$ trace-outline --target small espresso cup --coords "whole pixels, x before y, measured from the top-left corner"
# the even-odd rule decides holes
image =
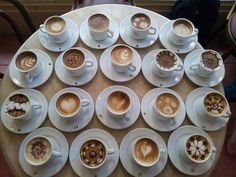
[[[184,18],[178,18],[178,19],[171,21],[171,24],[169,32],[169,38],[170,42],[174,44],[175,45],[183,45],[187,43],[190,38],[198,35],[198,29],[195,28],[192,22]]]
[[[81,143],[83,145],[80,147],[79,160],[84,167],[91,169],[96,169],[102,166],[106,161],[108,156],[111,155],[115,153],[114,149],[112,149],[108,148],[104,142],[101,139],[97,138],[90,138],[92,139],[88,139]],[[90,159],[85,158],[90,155]],[[99,153],[96,152],[100,151],[99,152]]]
[[[24,151],[24,157],[28,164],[35,166],[41,166],[48,163],[50,161],[62,156],[62,152],[59,152],[58,149],[59,149],[58,144],[54,138],[53,140],[53,138],[41,135],[37,135],[28,140],[27,142]],[[44,151],[45,152],[40,152],[40,151]]]
[[[143,136],[138,138],[133,142],[132,149],[132,154],[134,161],[138,164],[143,167],[150,167],[154,165],[159,161],[161,154],[165,154],[166,153],[166,149],[161,149],[156,141],[151,138],[152,137]]]
[[[176,54],[172,51],[168,49],[163,49],[158,52],[159,53],[154,54],[154,57],[153,68],[152,68],[154,73],[159,77],[169,77],[173,71],[181,71],[183,68],[183,64],[180,63],[180,60]],[[169,60],[169,62],[165,62],[168,60]]]
[[[48,18],[47,18],[45,22],[43,22],[45,23],[40,25],[40,31],[46,35],[47,35],[48,39],[54,43],[62,43],[66,41],[69,35],[68,29],[68,25],[65,19],[65,18],[58,16],[52,16]]]
[[[32,82],[34,78],[38,76],[42,71],[40,58],[39,58],[38,54],[30,50],[29,50],[21,52],[17,55],[14,61],[14,66],[16,70],[17,71],[18,71],[20,79],[24,80],[28,82]]]
[[[198,63],[194,64],[191,67],[190,65],[190,69],[195,71],[200,77],[204,77],[205,78],[210,76],[220,69],[223,65],[223,60],[220,54],[217,52],[213,50],[207,49],[200,53],[198,59]]]
[[[31,99],[27,94],[21,93],[16,93],[11,95],[10,95],[7,101],[5,108],[5,112],[7,113],[8,117],[14,120],[22,121],[26,121],[32,119],[36,109],[39,109],[43,106],[38,102],[36,102]]]
[[[151,18],[147,15],[143,13],[136,13],[132,15],[130,19],[130,35],[135,39],[139,40],[143,39],[148,35],[155,35],[157,30],[156,28],[152,27],[152,23]]]
[[[118,72],[125,72],[129,70],[129,71],[134,72],[136,71],[136,67],[132,64],[133,58],[133,51],[129,46],[122,44],[118,44],[120,45],[116,45],[111,51],[111,63],[114,69]]]
[[[66,121],[69,120],[73,120],[77,118],[81,115],[83,109],[91,104],[89,100],[87,99],[82,99],[79,94],[73,91],[64,91],[59,94],[56,100],[55,109],[57,113],[62,119]]]
[[[95,14],[91,16],[90,16],[88,20],[88,25],[90,34],[94,40],[98,41],[102,41],[106,39],[107,38],[111,38],[115,35],[114,34],[109,28],[110,21],[108,17],[106,15],[102,14]]]
[[[86,56],[84,52],[78,48],[72,48],[68,50],[64,52],[64,53],[62,56],[62,64],[67,72],[72,76],[79,76],[85,73],[87,69],[94,66],[94,63],[86,58]]]
[[[178,141],[177,148],[177,152],[178,150],[180,155],[185,161],[189,162],[193,162],[197,164],[201,164],[207,161],[208,161],[212,154],[216,152],[216,148],[210,144],[210,143],[207,137],[204,136],[199,134],[192,134],[180,138]]]

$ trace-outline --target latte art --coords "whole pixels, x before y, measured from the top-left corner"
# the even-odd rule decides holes
[[[178,35],[182,36],[186,36],[190,35],[193,31],[192,25],[187,21],[185,20],[179,20],[175,21],[175,22],[173,26],[174,30]]]
[[[56,17],[54,17],[50,19],[46,22],[46,29],[48,32],[57,34],[63,32],[65,30],[66,24],[64,20],[60,18]]]
[[[129,48],[125,46],[119,46],[115,47],[112,51],[112,57],[115,61],[116,63],[121,64],[129,64],[131,62],[133,55],[132,50]]]
[[[23,52],[25,53],[21,53],[17,58],[16,61],[16,65],[18,69],[27,71],[28,70],[29,70],[35,66],[37,62],[37,58],[36,55],[30,52]]]
[[[118,91],[111,93],[108,97],[107,103],[108,103],[109,108],[115,112],[121,113],[126,111],[129,107],[130,103],[130,100],[127,94],[123,92],[119,91]]]
[[[227,104],[224,97],[217,93],[211,93],[207,95],[204,100],[204,104],[205,108],[207,111],[208,112],[213,115],[217,115],[220,114],[225,111]]]
[[[139,13],[141,14],[137,14],[133,16],[131,20],[132,22],[132,24],[134,27],[142,30],[142,29],[146,29],[150,26],[151,22],[149,17],[147,15],[143,14]]]

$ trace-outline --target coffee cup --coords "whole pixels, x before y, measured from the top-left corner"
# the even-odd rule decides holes
[[[34,114],[36,109],[39,109],[43,106],[38,102],[36,102],[32,100],[29,96],[23,93],[18,93],[10,95],[6,103],[5,110],[5,111],[9,118],[20,121],[26,121],[32,118]]]
[[[161,149],[156,141],[155,141],[151,138],[146,136],[142,136],[142,137],[137,138],[134,142],[132,146],[132,154],[134,161],[138,164],[143,167],[150,167],[154,165],[159,161],[161,154],[165,154],[166,153],[166,149]]]
[[[111,51],[111,63],[114,69],[118,72],[125,72],[129,70],[129,71],[134,72],[136,71],[136,67],[132,64],[133,58],[133,51],[129,46],[122,44],[118,44],[120,45],[116,45]]]
[[[57,113],[64,121],[71,120],[78,118],[81,114],[83,108],[91,104],[89,100],[87,99],[82,99],[78,93],[71,91],[64,91],[58,95],[55,106],[55,109]]]
[[[82,145],[80,149],[80,152],[79,159],[82,165],[87,168],[92,169],[96,169],[102,166],[106,161],[108,156],[115,153],[114,149],[109,149],[106,145],[101,139],[95,138],[90,138],[92,139],[88,139],[81,143]]]
[[[178,140],[178,144],[177,148],[179,152],[181,157],[186,161],[189,162],[193,162],[197,164],[201,164],[207,161],[208,161],[212,154],[216,152],[216,148],[210,144],[208,138],[200,134],[192,134],[183,137]]]
[[[152,27],[152,23],[151,18],[147,15],[143,13],[136,13],[132,15],[130,19],[130,35],[135,39],[139,40],[143,39],[148,35],[155,35],[157,30],[156,28]]]
[[[35,52],[28,50],[29,51],[24,51],[19,53],[16,57],[14,61],[14,66],[16,70],[17,71],[18,71],[20,79],[24,80],[28,82],[32,82],[34,78],[38,76],[42,71],[41,64],[41,62],[38,56]]]
[[[94,63],[86,58],[86,56],[84,52],[78,48],[72,48],[68,50],[64,52],[64,53],[62,56],[62,64],[67,72],[72,76],[79,76],[85,73],[87,69],[87,68],[95,66],[94,65]]]
[[[48,18],[47,18],[44,23],[40,25],[40,31],[46,35],[47,35],[48,39],[54,43],[62,43],[66,41],[69,35],[67,22],[66,21],[63,17],[57,16],[52,16]]]
[[[53,160],[57,158],[62,156],[62,152],[60,152],[56,149],[58,149],[58,145],[55,139],[53,139],[53,138],[41,135],[37,135],[33,137],[26,143],[26,145],[24,151],[24,157],[28,164],[35,166],[41,166],[48,163],[48,162]]]
[[[98,41],[102,41],[106,39],[108,36],[108,38],[112,38],[114,35],[114,33],[109,29],[109,25],[110,23],[109,19],[106,15],[102,14],[95,14],[91,16],[90,16],[88,20],[88,25],[90,34],[94,40]]]
[[[195,28],[192,22],[187,19],[183,18],[178,18],[178,19],[171,21],[171,24],[169,32],[168,37],[171,43],[173,43],[175,45],[183,45],[187,43],[189,39],[193,37],[198,35],[198,29]]]
[[[172,72],[175,71],[181,71],[183,68],[183,64],[180,63],[180,59],[178,59],[178,56],[172,51],[168,49],[162,49],[156,54],[154,54],[154,61],[153,68],[152,68],[154,73],[159,77],[169,77]]]
[[[207,49],[209,50],[203,50],[205,51],[201,52],[198,58],[198,63],[191,66],[190,65],[190,69],[195,71],[200,77],[204,77],[205,78],[210,76],[220,69],[223,65],[223,60],[220,54],[217,52],[213,50]]]

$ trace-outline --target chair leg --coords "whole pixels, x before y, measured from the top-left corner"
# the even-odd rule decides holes
[[[0,73],[0,78],[1,80],[4,76],[4,74],[2,73]]]

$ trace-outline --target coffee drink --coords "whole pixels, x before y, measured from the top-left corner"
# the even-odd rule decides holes
[[[88,24],[91,30],[95,31],[100,32],[107,30],[109,26],[109,20],[105,15],[101,14],[95,14],[91,16],[88,21]]]
[[[183,20],[178,20],[174,22],[173,26],[174,30],[178,35],[183,36],[188,36],[192,34],[193,30],[192,24],[187,21],[182,19]]]
[[[126,112],[130,105],[130,100],[129,96],[125,93],[121,91],[116,91],[112,93],[108,96],[107,103],[108,107],[113,111],[117,113],[121,113]]]
[[[80,50],[72,49],[66,52],[65,53],[63,56],[63,61],[64,65],[70,68],[77,68],[81,66],[85,61],[85,55]]]
[[[54,34],[59,34],[65,31],[66,27],[66,23],[62,18],[54,16],[54,17],[48,19],[45,26],[47,32]]]
[[[34,53],[30,52],[24,52],[20,54],[19,55],[16,60],[16,66],[18,69],[26,71],[29,70],[35,66],[37,62],[37,57]]]
[[[52,150],[50,142],[45,138],[43,137],[37,137],[33,139],[26,145],[26,152],[25,152],[27,160],[35,164],[40,164],[47,161],[50,158]]]
[[[180,103],[177,97],[174,95],[170,93],[163,93],[159,95],[156,100],[156,106],[159,111],[163,114],[169,116],[176,114],[176,113],[178,110],[180,106]]]
[[[169,69],[175,66],[177,62],[177,57],[176,59],[175,54],[172,53],[172,52],[164,50],[165,51],[161,51],[157,54],[156,58],[156,62],[160,65],[159,66],[165,69]]]
[[[216,53],[214,53],[210,51],[205,51],[207,52],[203,52],[202,55],[202,61],[205,67],[212,69],[214,69],[218,67],[219,65],[219,60]]]
[[[111,55],[113,59],[116,63],[121,65],[125,65],[129,64],[132,60],[133,56],[133,52],[132,51],[129,47],[125,46],[118,46],[116,47],[112,50]]]
[[[83,163],[87,165],[87,166],[94,167],[98,166],[102,163],[103,163],[106,158],[106,149],[103,143],[97,140],[89,140],[83,144],[80,149],[80,157]]]
[[[195,161],[201,162],[208,158],[211,150],[210,147],[209,141],[203,136],[199,135],[193,135],[189,137],[186,142],[186,151],[189,158]]]
[[[141,30],[149,28],[151,24],[151,20],[150,19],[147,15],[141,13],[137,13],[139,14],[136,14],[132,17],[131,22],[134,27]]]
[[[75,113],[79,110],[80,106],[80,100],[78,96],[76,94],[72,93],[65,93],[58,97],[56,104],[56,107],[59,112],[60,113],[65,116],[67,116],[71,115]]]

